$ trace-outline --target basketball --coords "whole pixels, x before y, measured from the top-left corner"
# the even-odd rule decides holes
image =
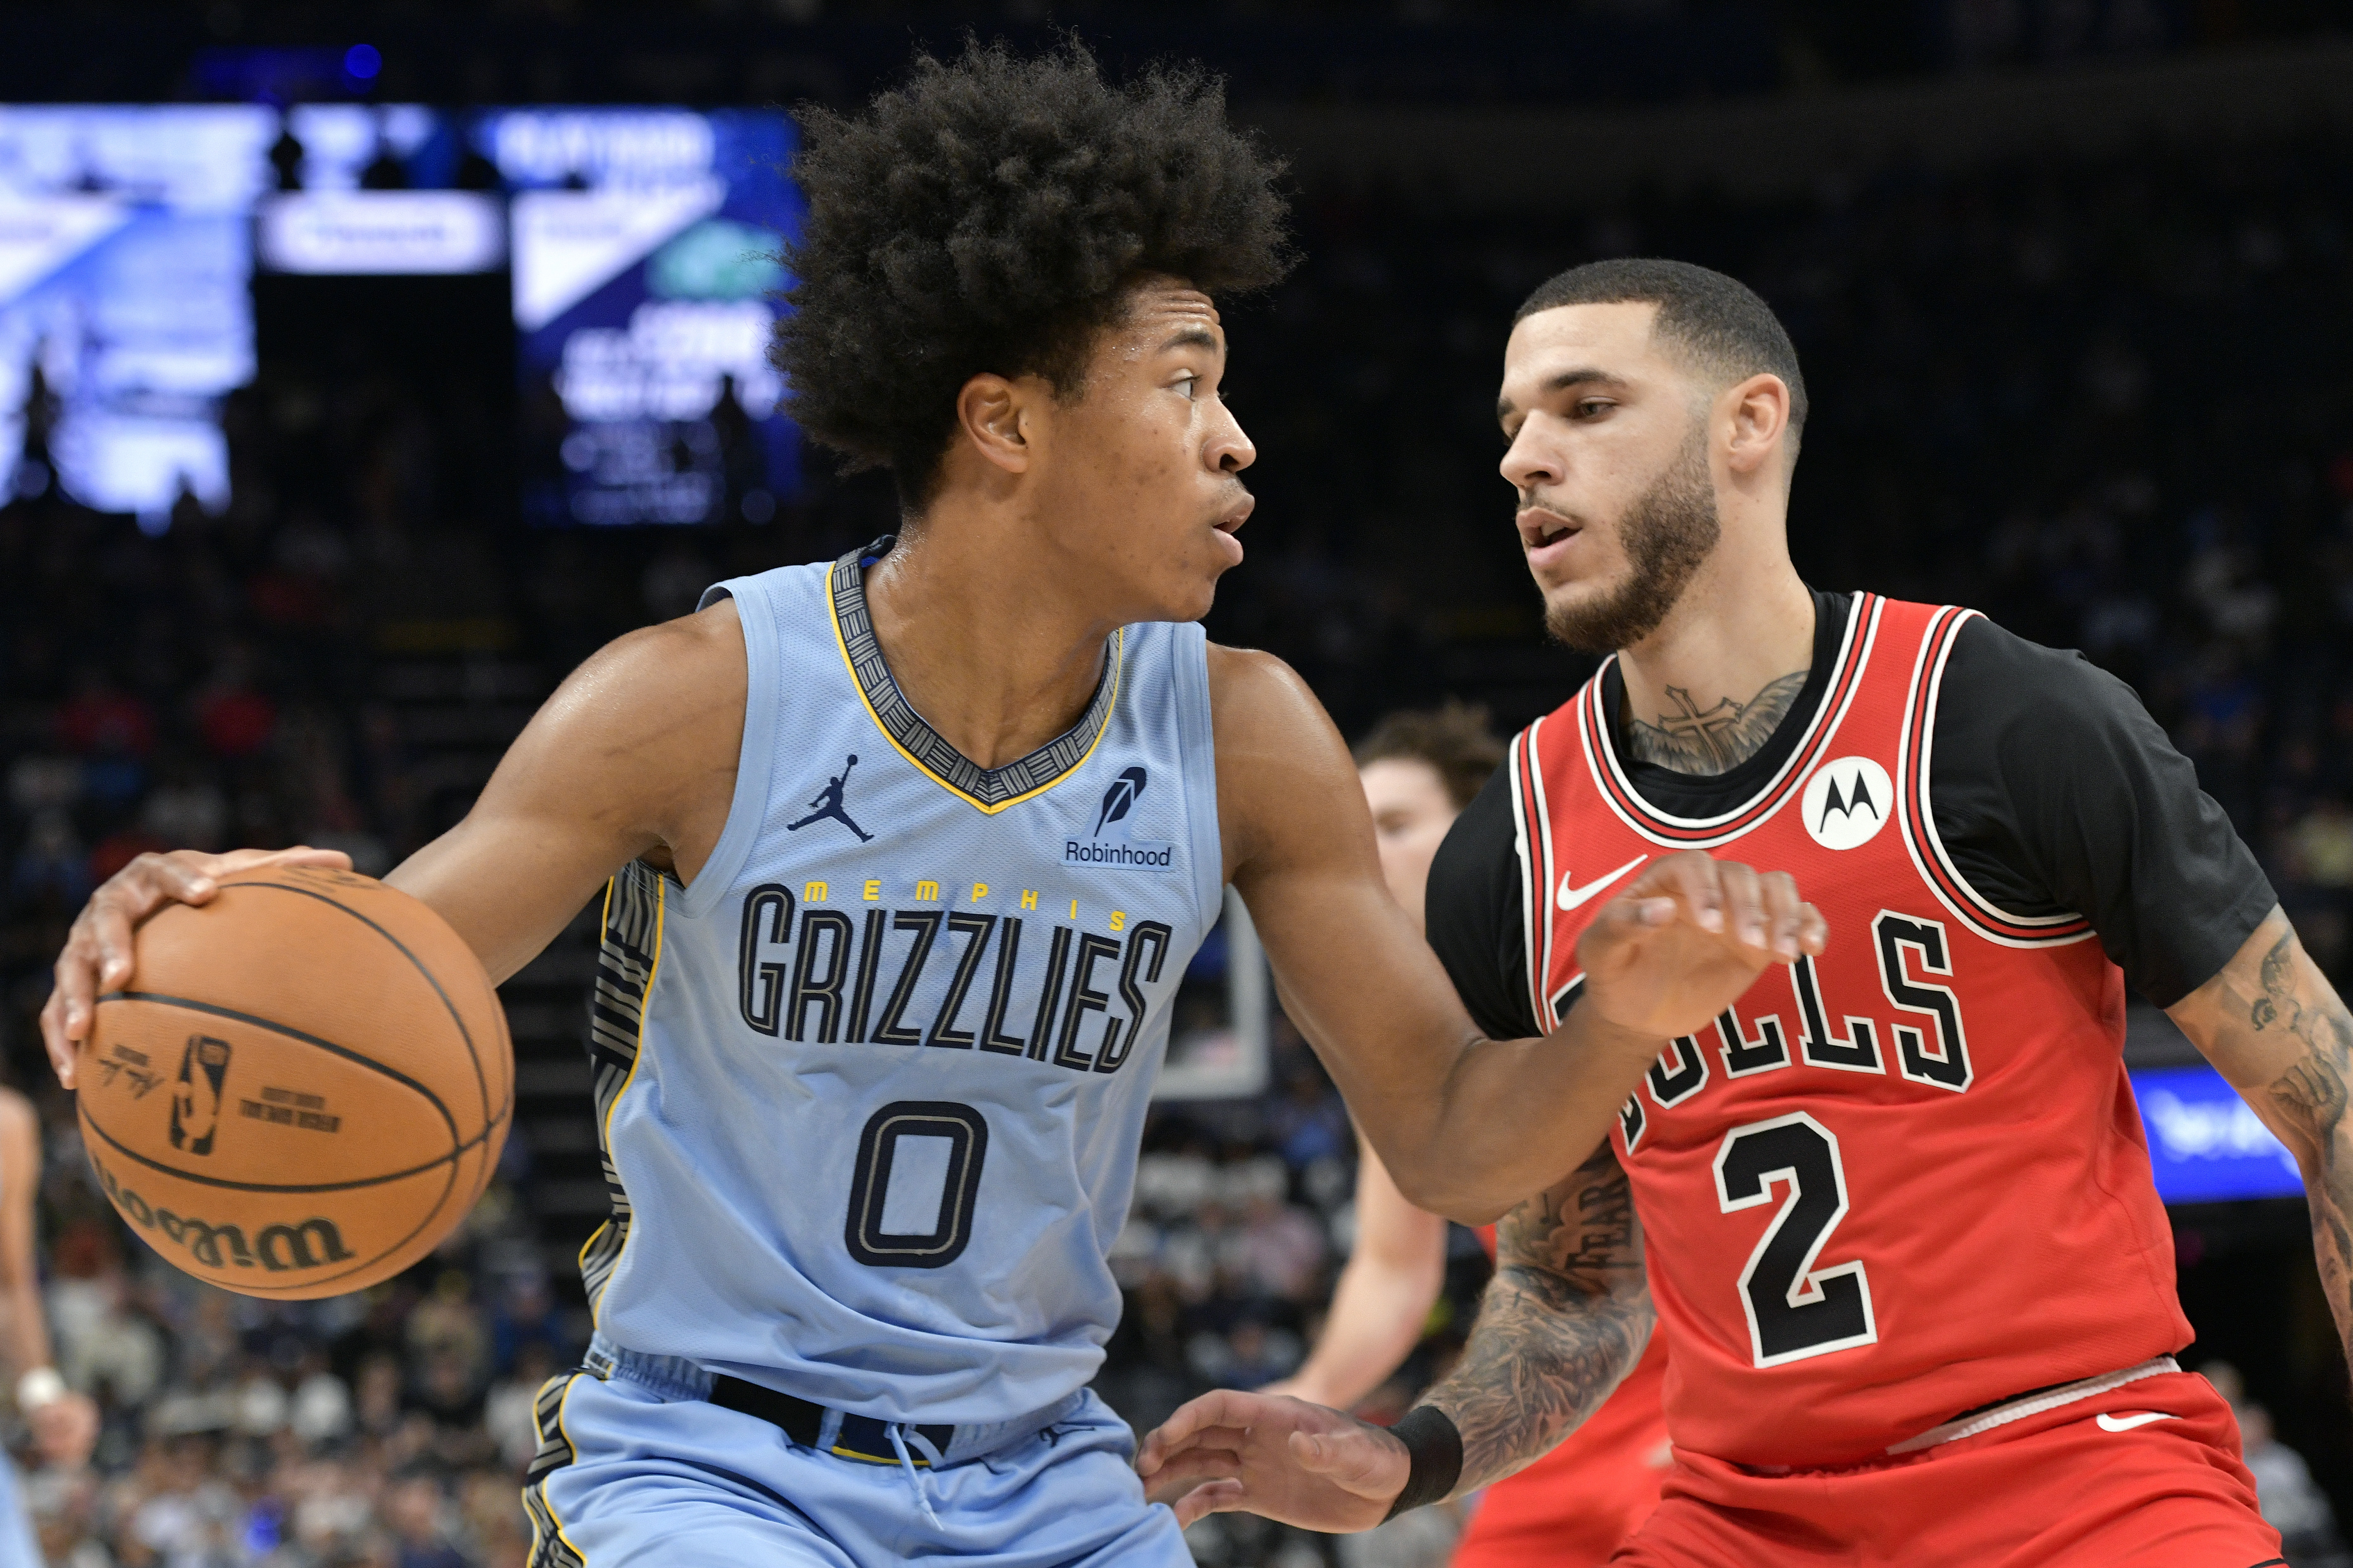
[[[496,1166],[512,1113],[512,1057],[503,1012],[482,966],[460,938],[422,902],[369,878],[331,869],[272,867],[226,877],[208,904],[166,908],[137,931],[134,972],[124,989],[100,997],[95,1027],[79,1049],[79,1125],[102,1191],[139,1236],[181,1270],[233,1291],[281,1300],[341,1295],[391,1277],[429,1252],[469,1212]]]

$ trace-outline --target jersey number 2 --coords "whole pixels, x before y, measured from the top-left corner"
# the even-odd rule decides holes
[[[975,1205],[988,1141],[987,1122],[976,1108],[954,1102],[900,1101],[882,1106],[866,1123],[860,1139],[845,1231],[847,1248],[857,1261],[873,1267],[936,1268],[955,1261],[971,1239]]]
[[[1788,1193],[1738,1278],[1757,1367],[1766,1368],[1876,1342],[1869,1282],[1860,1259],[1819,1269],[1814,1266],[1849,1205],[1837,1138],[1810,1116],[1799,1111],[1736,1129],[1722,1141],[1714,1165],[1721,1211],[1730,1213],[1767,1204],[1777,1184],[1787,1182]]]

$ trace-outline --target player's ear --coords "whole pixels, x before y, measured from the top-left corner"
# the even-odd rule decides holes
[[[1730,432],[1725,461],[1733,472],[1746,477],[1756,474],[1780,453],[1787,434],[1790,404],[1789,389],[1778,375],[1759,372],[1726,390],[1717,406],[1730,409]]]
[[[975,375],[961,390],[956,405],[958,423],[964,435],[987,462],[1008,473],[1027,472],[1033,454],[1032,437],[1035,397],[1027,377],[1018,383],[989,372]]]

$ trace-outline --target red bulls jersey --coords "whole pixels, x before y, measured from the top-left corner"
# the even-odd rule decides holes
[[[1581,983],[1575,943],[1611,889],[1651,858],[1690,847],[1791,874],[1830,922],[1829,949],[1818,959],[1772,967],[1706,1031],[1673,1042],[1626,1106],[1613,1136],[1646,1231],[1650,1278],[1671,1360],[1664,1390],[1669,1429],[1678,1447],[1754,1467],[1832,1468],[1873,1458],[1962,1413],[2030,1391],[2126,1367],[2179,1349],[2192,1337],[2176,1298],[2171,1244],[2122,1059],[2124,983],[2081,916],[2019,919],[1981,900],[1946,858],[1927,802],[1940,679],[1957,632],[1975,613],[1857,595],[1827,691],[1788,763],[1746,803],[1704,821],[1662,815],[1629,787],[1599,675],[1569,703],[1521,733],[1510,752],[1534,1003],[1540,1019],[1561,1017]]]

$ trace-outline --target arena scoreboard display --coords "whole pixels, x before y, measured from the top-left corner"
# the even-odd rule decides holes
[[[39,495],[54,485],[90,508],[135,514],[158,528],[184,491],[216,511],[228,500],[229,462],[217,412],[222,398],[254,374],[250,216],[271,171],[266,153],[279,132],[277,114],[248,106],[94,107],[0,107],[0,483],[19,495]]]
[[[473,134],[512,191],[513,297],[529,441],[554,442],[554,464],[526,454],[525,518],[546,524],[694,523],[731,517],[765,523],[797,474],[797,432],[774,413],[783,385],[765,357],[785,274],[779,251],[799,233],[802,202],[785,174],[794,145],[791,121],[776,112],[531,109],[485,116]]]
[[[230,471],[220,406],[256,374],[255,271],[366,279],[510,272],[516,331],[523,520],[555,526],[765,521],[798,487],[798,432],[776,411],[782,383],[765,361],[786,242],[798,234],[803,204],[786,174],[796,132],[781,111],[656,109],[438,110],[416,104],[0,107],[0,489],[34,496],[55,485],[74,500],[162,530],[185,497],[216,513],[229,502]]]

